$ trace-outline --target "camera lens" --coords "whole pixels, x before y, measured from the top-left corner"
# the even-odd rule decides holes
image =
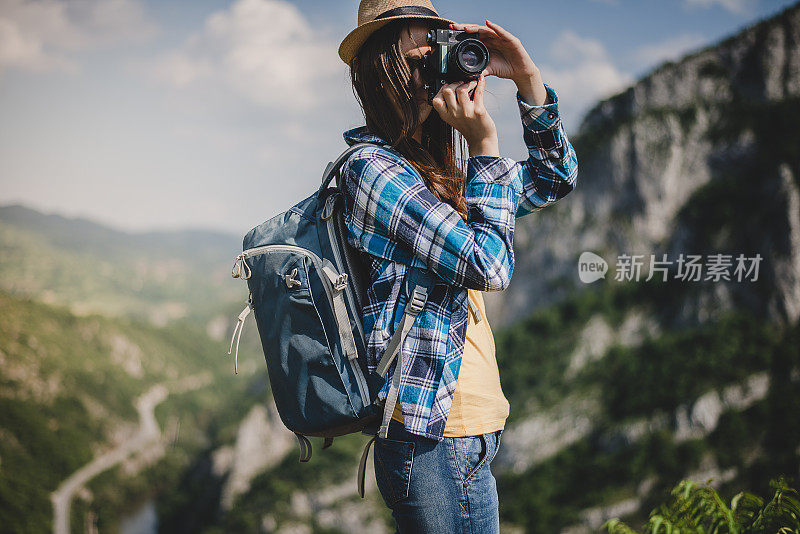
[[[468,38],[462,41],[453,49],[454,61],[456,67],[463,73],[471,76],[479,73],[488,65],[488,50],[484,44],[477,39]]]
[[[471,69],[476,68],[482,59],[477,51],[472,49],[466,49],[461,52],[459,57],[460,61],[466,68]]]

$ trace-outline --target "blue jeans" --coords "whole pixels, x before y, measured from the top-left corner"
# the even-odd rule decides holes
[[[395,521],[398,533],[431,534],[470,533],[499,533],[498,499],[495,479],[490,470],[490,464],[498,450],[502,430],[477,436],[461,437],[446,437],[440,442],[408,433],[399,421],[391,420],[386,439],[375,438],[374,462],[377,486]]]

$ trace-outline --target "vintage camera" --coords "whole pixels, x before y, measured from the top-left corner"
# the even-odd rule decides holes
[[[478,39],[479,34],[447,29],[436,29],[428,31],[428,44],[433,47],[432,53],[426,55],[422,65],[421,73],[425,81],[429,103],[439,91],[443,85],[459,81],[469,81],[478,78],[488,64],[489,58],[489,51],[485,44]],[[470,92],[471,98],[474,92]]]

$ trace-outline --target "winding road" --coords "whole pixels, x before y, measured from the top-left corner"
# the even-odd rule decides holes
[[[70,514],[70,506],[75,492],[95,476],[119,463],[129,456],[142,450],[161,439],[161,431],[154,414],[155,407],[170,395],[198,388],[211,381],[210,372],[188,377],[178,382],[171,389],[164,384],[156,384],[135,400],[135,404],[139,417],[139,428],[133,437],[118,447],[97,457],[67,478],[51,495],[54,512],[54,534],[69,534]]]

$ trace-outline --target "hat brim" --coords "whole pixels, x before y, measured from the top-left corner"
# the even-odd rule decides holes
[[[348,66],[357,53],[359,49],[371,34],[391,21],[400,19],[417,20],[429,20],[447,24],[455,23],[455,21],[436,16],[418,15],[398,15],[374,20],[361,25],[354,29],[344,38],[339,47],[338,52],[341,58]]]

